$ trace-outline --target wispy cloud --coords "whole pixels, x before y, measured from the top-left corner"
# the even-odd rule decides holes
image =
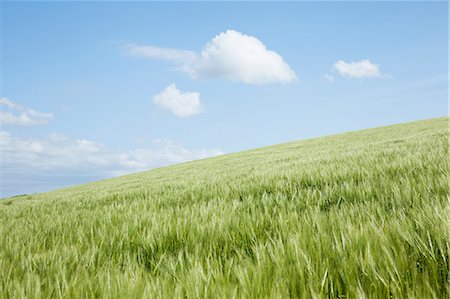
[[[54,188],[96,180],[178,163],[215,156],[223,154],[220,149],[188,149],[171,140],[156,140],[148,148],[139,148],[127,151],[118,151],[108,148],[104,145],[90,140],[72,138],[62,135],[53,134],[43,138],[28,138],[18,137],[6,132],[0,132],[0,151],[2,155],[1,163],[2,171],[2,181],[0,185],[1,196],[8,196],[14,194],[41,191],[49,186]],[[43,186],[34,186],[38,182]],[[31,187],[27,190],[28,186],[33,186],[34,191]]]
[[[333,83],[334,81],[334,76],[333,76],[329,74],[325,74],[323,77],[325,81],[327,81],[329,83]]]
[[[436,105],[436,102],[429,101],[429,99],[442,99],[441,102],[442,112],[446,112],[447,103],[446,99],[448,94],[449,79],[447,74],[442,74],[430,77],[427,77],[414,81],[405,82],[404,84],[397,84],[389,88],[374,90],[365,90],[358,94],[358,96],[365,99],[365,101],[360,101],[357,106],[371,106],[391,104],[402,102],[408,102],[416,105],[420,103],[422,107],[430,105]]]
[[[341,60],[335,62],[333,66],[335,70],[337,70],[341,75],[345,77],[362,78],[370,78],[381,77],[382,75],[379,68],[379,65],[372,63],[370,60],[366,59],[356,62],[348,62]]]
[[[172,61],[183,72],[187,74],[192,78],[215,78],[252,84],[287,83],[295,81],[297,77],[295,73],[279,54],[267,48],[260,40],[255,37],[243,34],[234,30],[229,30],[221,33],[208,42],[200,53],[190,51],[152,46],[129,44],[124,47],[130,55]]]
[[[170,111],[174,114],[180,117],[186,117],[201,113],[202,107],[200,100],[200,94],[197,92],[182,92],[176,88],[176,84],[172,84],[167,86],[165,90],[158,94],[153,97],[154,103],[161,107]]]
[[[0,98],[0,105],[1,109],[0,114],[0,122],[2,125],[19,126],[28,126],[28,127],[41,125],[49,123],[53,118],[53,114],[49,113],[39,112],[13,102],[4,96],[3,98]]]
[[[140,45],[132,44],[128,44],[125,46],[129,55],[136,56],[152,58],[156,59],[165,60],[171,61],[183,64],[193,63],[196,60],[197,56],[196,52],[190,51],[177,49],[156,47],[157,46]]]

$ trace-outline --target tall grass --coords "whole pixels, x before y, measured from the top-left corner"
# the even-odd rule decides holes
[[[249,297],[354,298],[449,298],[450,219],[448,147],[448,118],[435,119],[273,146],[174,166],[45,193],[0,201],[0,293],[3,298],[99,297],[114,298],[164,297],[215,298]]]

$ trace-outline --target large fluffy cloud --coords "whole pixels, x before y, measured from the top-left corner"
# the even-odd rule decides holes
[[[0,122],[2,125],[25,126],[36,126],[46,124],[50,122],[53,118],[53,115],[50,113],[39,112],[18,104],[12,101],[4,97],[0,99],[0,105],[1,109],[0,114]]]
[[[366,59],[356,62],[346,62],[342,60],[337,61],[334,65],[334,69],[338,71],[342,76],[358,78],[372,77],[382,77],[379,69],[379,65],[374,64],[370,60]]]
[[[10,196],[16,194],[42,191],[74,184],[78,184],[87,182],[162,166],[224,154],[220,149],[187,149],[170,140],[155,140],[151,146],[127,151],[118,151],[110,149],[99,143],[88,140],[70,138],[66,136],[53,134],[43,138],[28,138],[18,137],[6,132],[0,132],[1,174],[0,197]]]
[[[293,81],[297,78],[295,73],[278,53],[267,49],[261,41],[255,37],[243,34],[234,30],[229,30],[221,33],[208,42],[200,53],[184,50],[132,44],[125,45],[129,55],[147,57],[157,59],[169,60],[176,64],[180,70],[186,73],[193,78],[218,78],[233,81],[243,82],[249,84],[287,83]]]
[[[182,92],[176,88],[176,84],[172,84],[167,86],[165,90],[158,94],[153,97],[154,103],[170,111],[176,115],[180,117],[186,117],[194,115],[200,113],[202,108],[200,100],[200,94],[197,92]]]

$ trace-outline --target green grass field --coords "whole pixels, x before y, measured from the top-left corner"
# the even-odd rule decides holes
[[[306,298],[449,298],[450,221],[448,148],[449,144],[448,118],[446,117],[272,146],[173,166],[41,194],[22,196],[0,201],[0,293],[2,298],[82,298],[86,297],[129,298],[152,297],[227,298],[295,297]]]

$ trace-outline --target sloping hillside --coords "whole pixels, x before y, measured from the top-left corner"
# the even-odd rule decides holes
[[[449,298],[450,210],[449,206],[448,121],[446,117],[289,143],[197,161],[50,192],[0,201],[0,296],[4,298],[35,297],[101,297],[118,298],[161,297],[220,298],[243,297],[338,297],[353,298],[366,296],[380,298]]]

